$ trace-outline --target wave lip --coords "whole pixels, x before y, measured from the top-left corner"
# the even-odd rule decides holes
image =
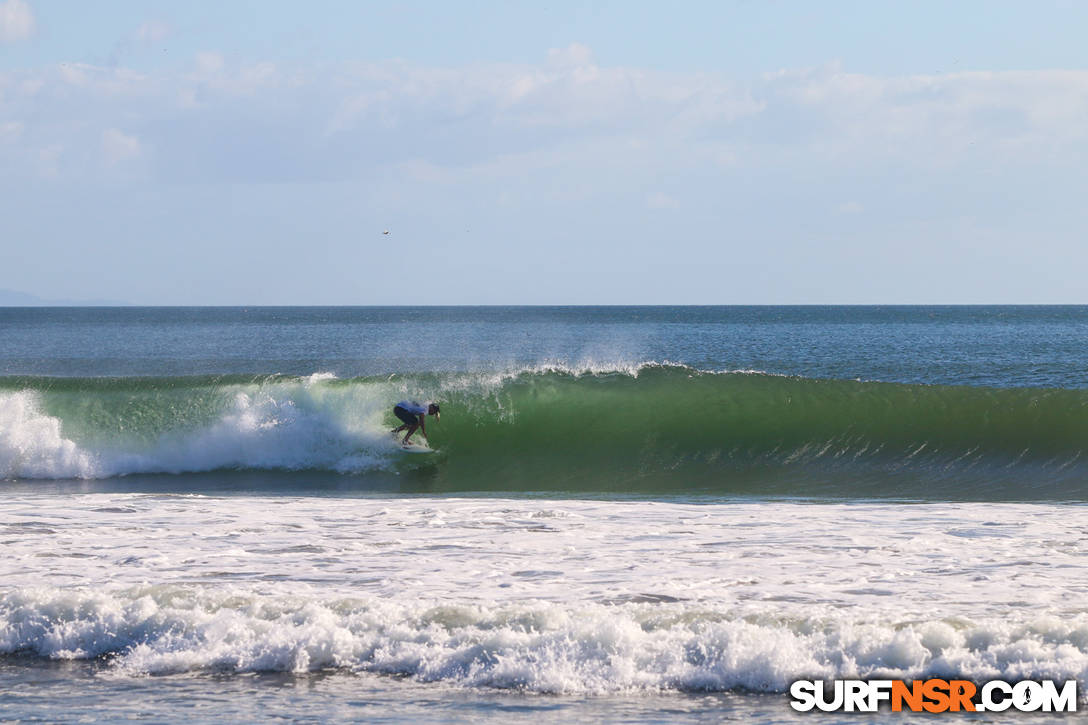
[[[1088,680],[1088,619],[1084,614],[1068,618],[1040,616],[1033,619],[939,620],[906,623],[852,619],[846,615],[793,619],[772,616],[739,618],[691,603],[564,606],[544,603],[459,603],[405,604],[384,600],[327,599],[164,586],[111,592],[41,588],[0,595],[0,653],[29,653],[54,659],[109,658],[113,670],[128,675],[192,672],[315,671],[328,668],[409,676],[425,682],[444,682],[461,686],[508,688],[544,693],[632,693],[668,690],[785,692],[795,679],[956,677],[970,680],[1049,678]]]

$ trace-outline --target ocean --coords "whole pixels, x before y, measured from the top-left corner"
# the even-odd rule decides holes
[[[786,692],[796,679],[1077,679],[1084,709],[1088,663],[1088,306],[812,307],[0,308],[0,721],[175,721],[832,722],[930,721],[933,716],[796,713]],[[428,454],[406,456],[392,436],[394,403],[406,399],[441,403],[441,420],[427,419]],[[1012,716],[945,714],[940,721],[1000,722]]]

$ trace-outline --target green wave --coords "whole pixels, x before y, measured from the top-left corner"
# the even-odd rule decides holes
[[[238,444],[253,447],[246,459],[209,459],[208,467],[259,468],[330,468],[366,476],[374,470],[401,471],[405,485],[427,490],[670,492],[804,495],[892,495],[905,498],[1002,496],[1084,499],[1088,477],[1083,454],[1088,436],[1088,390],[958,387],[796,378],[753,373],[708,373],[681,366],[650,364],[623,371],[585,372],[551,369],[479,374],[451,373],[347,379],[247,376],[160,378],[0,378],[0,392],[33,391],[43,413],[60,421],[63,435],[86,450],[145,451],[169,439],[218,431],[242,395],[251,406],[263,401],[255,433]],[[342,466],[335,462],[386,441],[393,403],[405,397],[441,401],[442,420],[428,422],[429,441],[440,454],[409,462],[382,449],[376,468]],[[276,427],[275,452],[266,458],[258,445],[262,425]],[[283,454],[296,430],[301,438],[298,459]],[[135,463],[112,473],[142,472]],[[317,451],[323,444],[348,450]]]
[[[525,488],[543,479],[574,490],[599,479],[602,471],[621,488],[682,486],[687,490],[804,493],[804,485],[823,490],[865,484],[871,494],[888,485],[909,486],[913,477],[931,484],[955,480],[974,487],[1021,481],[1025,486],[1061,482],[1066,493],[1075,497],[1086,473],[1080,464],[1088,434],[1088,390],[999,389],[811,379],[744,373],[705,373],[677,366],[643,367],[638,375],[523,374],[512,379],[492,398],[456,394],[432,440],[450,454],[445,473],[451,480],[480,475]]]

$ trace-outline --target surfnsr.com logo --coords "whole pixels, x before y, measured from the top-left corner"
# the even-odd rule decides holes
[[[1025,680],[1013,683],[996,680],[977,685],[969,681],[935,679],[906,681],[892,680],[866,680],[848,679],[827,682],[816,680],[800,680],[792,683],[790,690],[792,709],[803,712],[815,709],[823,711],[876,712],[886,703],[894,713],[901,711],[939,713],[944,712],[977,711],[1000,712],[1012,709],[1024,712],[1075,712],[1077,704],[1077,682],[1073,680],[1060,683],[1050,680]]]

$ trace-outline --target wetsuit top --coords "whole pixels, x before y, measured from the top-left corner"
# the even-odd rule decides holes
[[[401,401],[396,406],[416,415],[423,415],[427,414],[428,409],[427,405],[412,401]]]

